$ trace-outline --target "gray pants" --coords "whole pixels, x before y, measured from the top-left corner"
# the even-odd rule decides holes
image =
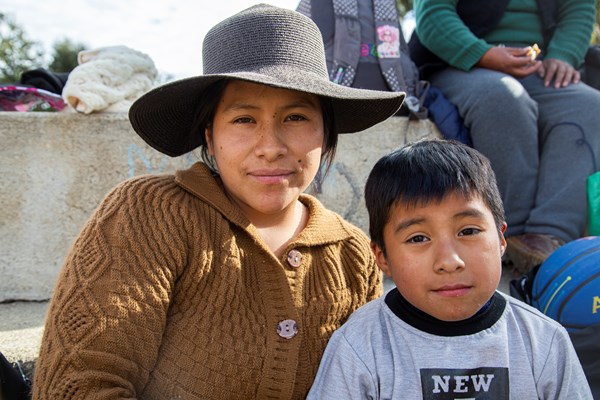
[[[585,234],[587,219],[587,201],[586,178],[598,169],[598,158],[600,154],[600,92],[582,83],[558,89],[544,87],[542,79],[535,75],[519,80],[499,72],[478,68],[466,72],[450,68],[431,76],[431,83],[442,91],[450,101],[455,104],[469,129],[474,147],[488,157],[496,174],[506,213],[508,227],[506,235],[510,236],[525,233],[542,233],[554,235],[567,241],[573,240]]]

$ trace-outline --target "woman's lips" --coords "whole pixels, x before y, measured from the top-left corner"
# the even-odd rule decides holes
[[[289,170],[281,169],[277,169],[273,170],[256,170],[249,173],[251,177],[264,184],[277,184],[282,182],[286,180],[291,176],[293,172]]]

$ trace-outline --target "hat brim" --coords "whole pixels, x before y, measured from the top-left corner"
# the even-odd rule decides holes
[[[197,148],[201,142],[200,132],[192,132],[192,127],[202,93],[208,86],[222,79],[239,79],[286,89],[296,90],[329,98],[333,107],[335,129],[337,133],[352,133],[364,130],[385,120],[398,111],[405,96],[405,92],[386,92],[346,87],[325,80],[320,76],[308,73],[300,74],[295,70],[284,67],[269,67],[267,71],[230,73],[198,76],[175,81],[156,88],[148,92],[134,102],[129,111],[129,118],[133,128],[144,141],[157,150],[172,157],[179,156]]]

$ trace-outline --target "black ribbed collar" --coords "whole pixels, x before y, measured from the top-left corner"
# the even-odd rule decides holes
[[[474,334],[489,328],[495,324],[502,315],[506,306],[506,300],[500,293],[496,292],[481,310],[473,316],[465,320],[448,322],[440,320],[418,309],[408,302],[400,293],[397,289],[393,289],[385,296],[385,303],[396,316],[408,324],[417,329],[430,334],[441,336],[460,336]]]

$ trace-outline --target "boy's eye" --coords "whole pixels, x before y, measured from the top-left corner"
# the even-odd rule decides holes
[[[428,240],[428,238],[423,235],[416,235],[408,239],[408,242],[411,243],[422,243]]]
[[[476,228],[466,228],[462,230],[461,230],[459,234],[459,236],[466,236],[478,234],[482,231]]]
[[[287,117],[287,119],[291,121],[299,121],[306,120],[305,116],[299,115],[294,114]]]

